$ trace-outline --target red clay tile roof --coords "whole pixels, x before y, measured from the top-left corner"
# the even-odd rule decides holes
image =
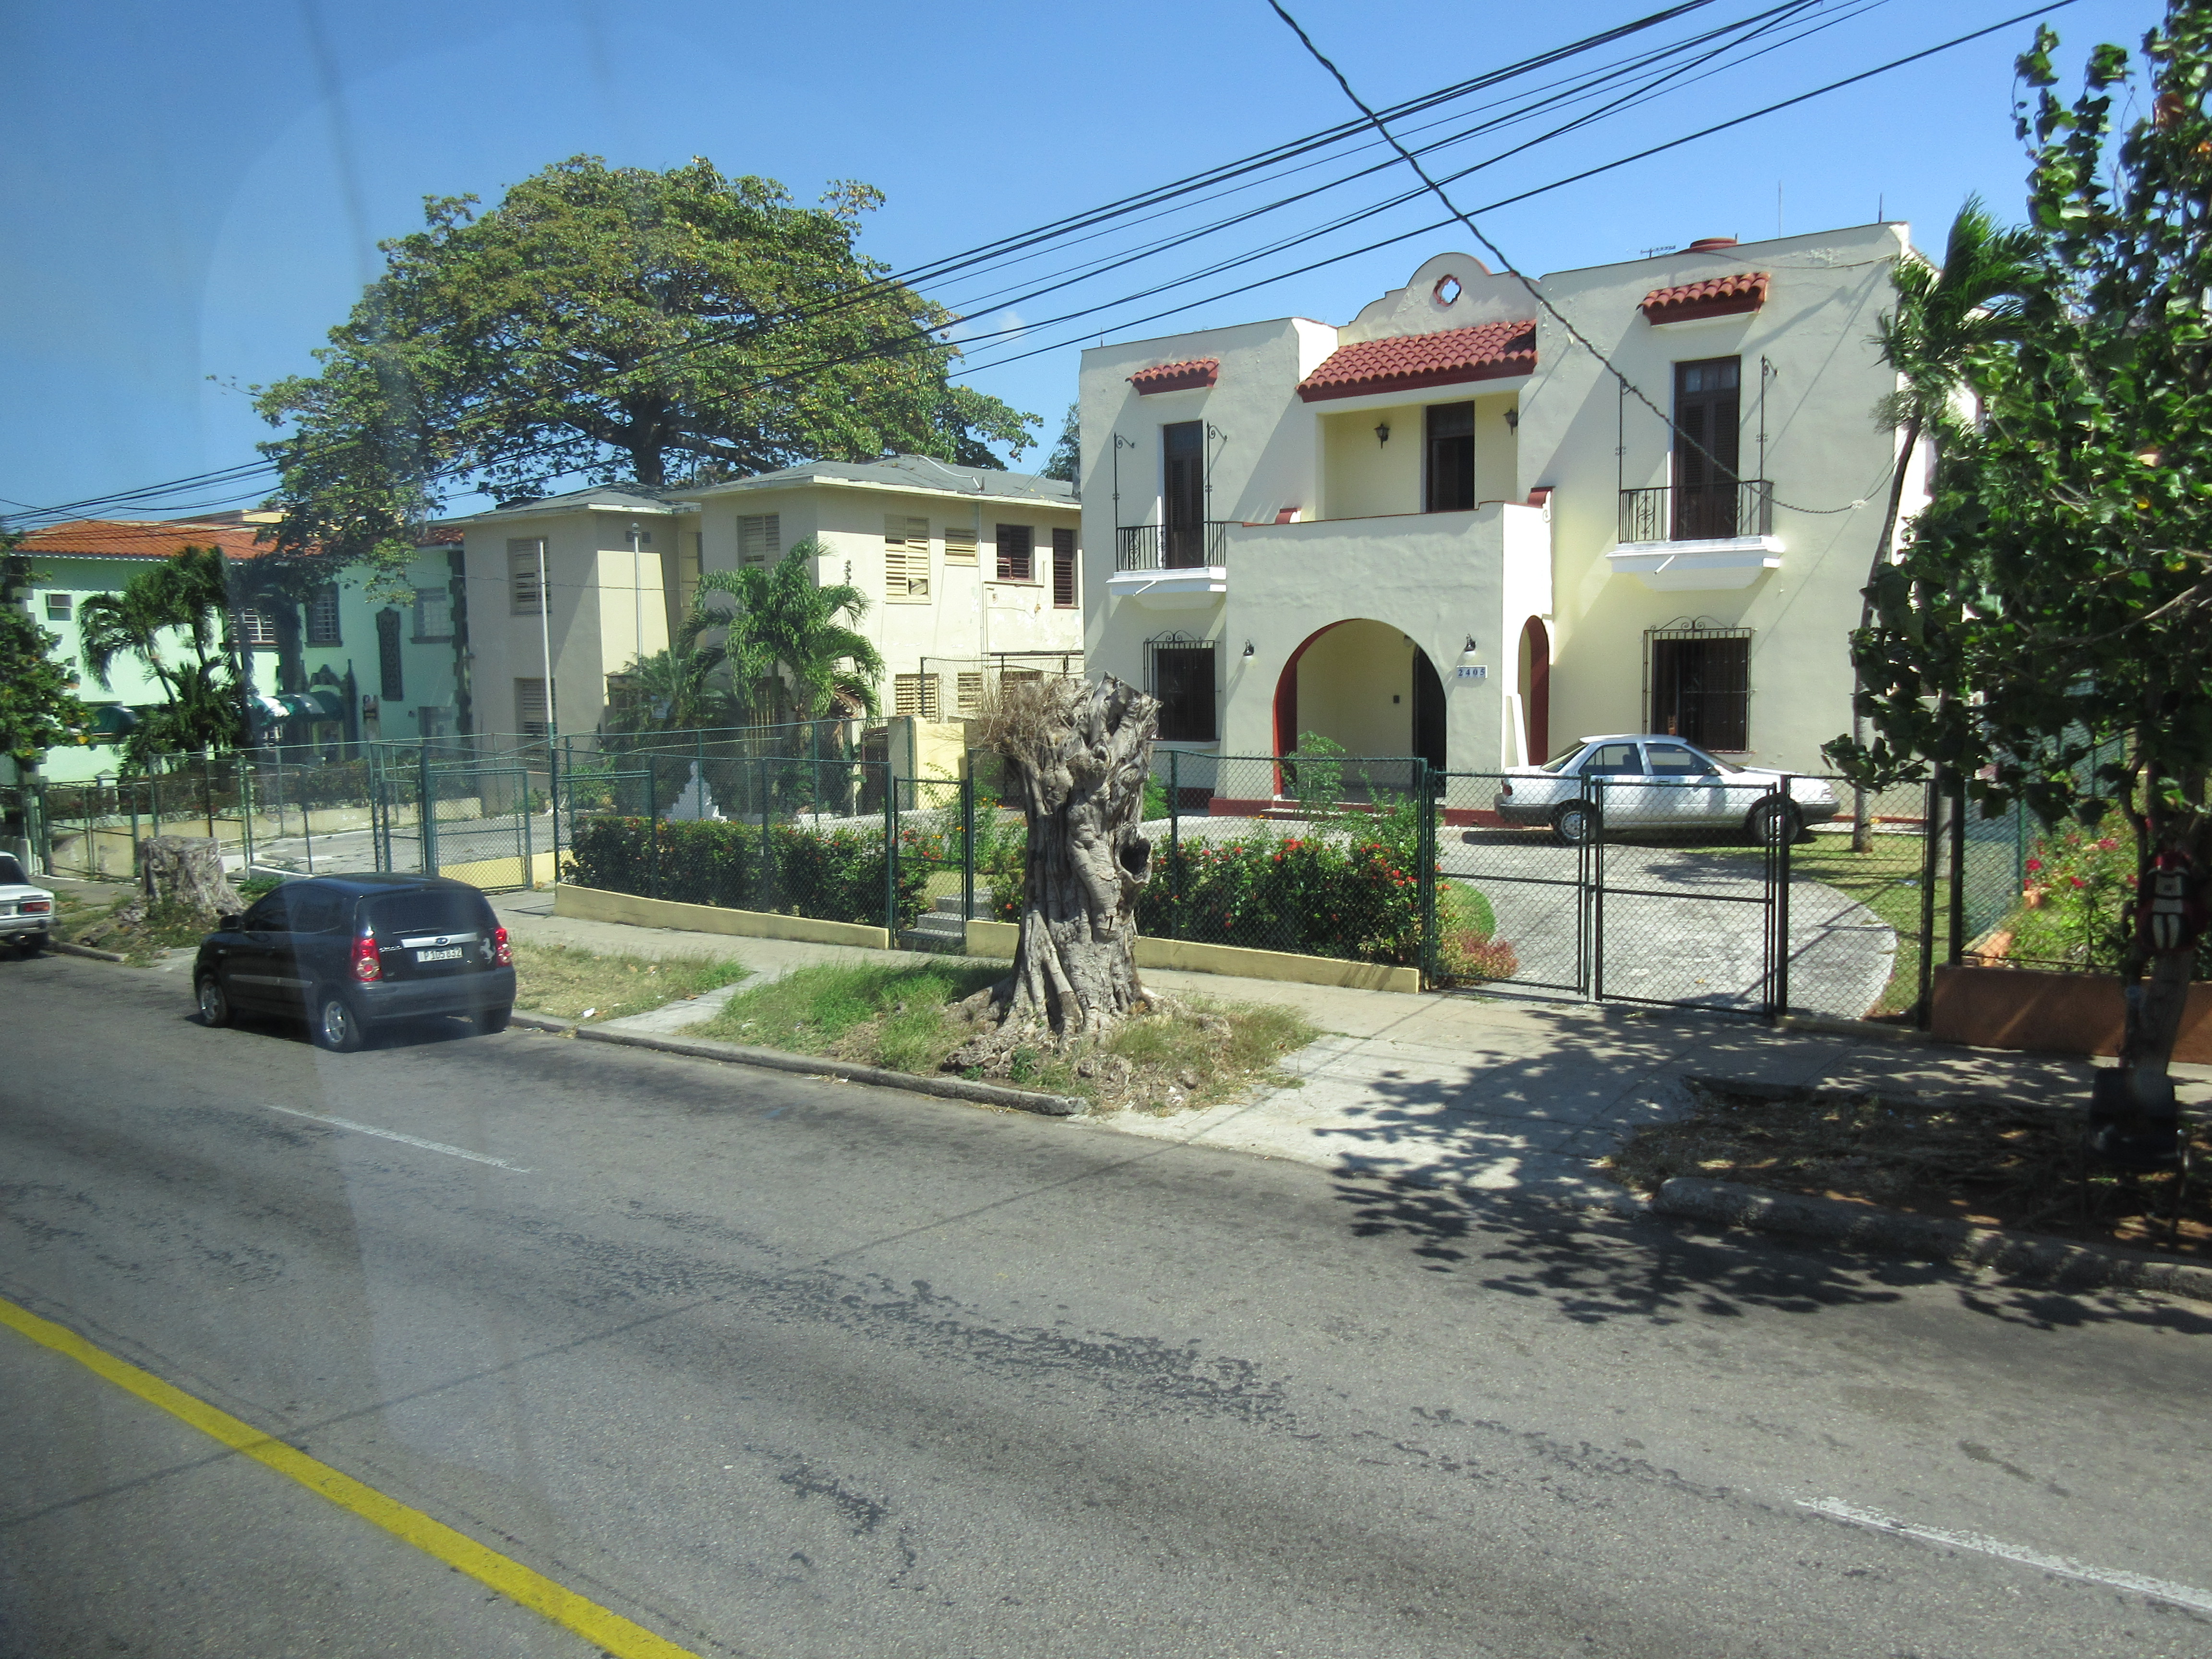
[[[460,545],[465,541],[465,528],[459,524],[445,523],[416,526],[413,536],[413,545],[419,548]]]
[[[33,554],[125,556],[164,559],[188,546],[220,547],[228,558],[253,558],[270,550],[257,539],[259,526],[125,520],[88,520],[64,522],[28,534],[20,545],[22,551]]]
[[[1141,370],[1127,378],[1141,395],[1199,387],[1212,387],[1217,381],[1219,365],[1218,358],[1206,358],[1155,366]]]
[[[1651,291],[1640,305],[1648,320],[1655,325],[1757,311],[1766,298],[1771,279],[1767,272],[1748,272]]]
[[[1529,319],[1492,322],[1439,332],[1389,337],[1340,347],[1298,386],[1298,396],[1306,402],[1512,376],[1533,372],[1536,359],[1535,321]]]

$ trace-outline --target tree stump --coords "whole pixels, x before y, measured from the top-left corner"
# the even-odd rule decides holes
[[[1003,757],[1028,819],[1024,908],[1012,973],[962,1007],[979,1030],[946,1060],[948,1069],[1003,1070],[1016,1048],[1042,1044],[1064,1051],[1083,1039],[1094,1039],[1155,1006],[1140,982],[1133,957],[1135,897],[1150,879],[1150,844],[1140,834],[1144,787],[1157,729],[1158,705],[1153,698],[1110,676],[1094,684],[1065,678],[1020,683],[1004,688],[980,719],[984,744]]]
[[[129,925],[142,920],[155,906],[172,906],[207,918],[210,927],[219,915],[243,912],[246,902],[230,884],[222,864],[218,843],[214,838],[163,836],[144,838],[138,848],[142,895],[117,913],[116,920]]]

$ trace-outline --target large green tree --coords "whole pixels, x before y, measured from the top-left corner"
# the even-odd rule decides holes
[[[115,663],[125,655],[137,659],[163,690],[164,704],[143,714],[125,739],[125,765],[142,769],[154,754],[235,747],[245,739],[246,730],[230,623],[230,599],[224,557],[217,548],[187,546],[167,560],[132,575],[121,590],[90,596],[77,609],[85,665],[96,683],[107,689]]]
[[[2212,848],[2212,5],[2172,0],[2162,25],[2144,40],[2136,119],[2115,123],[2114,96],[2137,71],[2125,49],[2103,45],[2089,56],[2086,89],[2069,104],[2053,93],[2055,34],[2043,27],[2019,68],[2036,95],[2021,115],[2032,159],[2029,214],[2037,247],[2022,292],[2018,339],[1978,372],[1983,417],[1948,449],[1901,562],[1880,568],[1873,586],[1875,620],[1853,645],[1875,742],[1836,746],[1866,776],[1896,775],[1928,759],[1990,812],[2022,800],[2049,821],[2123,811],[2137,830],[2139,896],[2173,890],[2130,931],[2125,974],[2131,985],[2121,1060],[2124,1094],[2145,1114],[2171,1109],[2167,1068],[2196,954],[2189,933],[2204,902]]]
[[[39,626],[21,602],[33,576],[27,562],[15,550],[19,538],[0,533],[0,752],[13,761],[22,775],[34,770],[50,749],[72,739],[91,717],[75,693],[78,676],[52,652],[61,638]]]
[[[990,444],[1023,450],[1037,419],[952,381],[951,314],[897,283],[857,247],[861,220],[882,198],[865,184],[840,182],[814,207],[799,207],[775,180],[722,175],[703,158],[665,172],[618,167],[584,155],[545,167],[481,213],[473,197],[428,199],[425,229],[382,244],[386,269],[319,353],[319,371],[260,390],[258,412],[292,433],[263,447],[282,465],[280,547],[402,562],[405,527],[436,509],[447,488],[465,484],[506,498],[533,495],[562,480],[628,481],[652,489],[679,481],[757,473],[808,459],[871,459],[896,448],[972,465],[999,466]]]

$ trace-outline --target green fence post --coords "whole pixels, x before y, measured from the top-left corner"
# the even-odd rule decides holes
[[[1773,952],[1771,1014],[1778,1018],[1788,1012],[1790,994],[1791,866],[1794,818],[1785,807],[1773,854]],[[1784,801],[1793,799],[1792,779],[1785,773],[1780,786]]]
[[[646,793],[647,820],[648,843],[648,880],[649,896],[657,899],[661,896],[660,855],[658,830],[659,823],[657,797],[654,779],[649,762],[642,781]]]
[[[311,805],[303,787],[302,795],[302,817],[303,837],[307,872],[311,877],[313,873],[312,836]],[[374,813],[372,806],[372,830],[373,849],[374,843]]]
[[[771,839],[771,793],[772,788],[771,760],[764,755],[759,759],[759,807],[762,840],[759,865],[763,908],[774,910],[781,908],[777,902],[780,896],[775,890],[775,869]]]
[[[1434,818],[1435,805],[1431,793],[1428,764],[1425,757],[1414,757],[1412,769],[1419,810],[1417,820],[1416,857],[1418,861],[1417,898],[1419,913],[1419,965],[1424,984],[1433,984],[1438,971],[1437,932],[1437,843]]]
[[[152,837],[159,837],[161,833],[161,820],[158,782],[159,774],[157,769],[146,774],[149,797],[149,813]],[[134,846],[134,879],[138,876],[137,866],[137,853]]]
[[[959,783],[962,824],[963,899],[962,926],[963,945],[967,923],[973,919],[975,890],[975,822],[972,760],[963,769]]]
[[[884,773],[884,842],[885,865],[884,925],[895,943],[897,931],[896,896],[896,781],[887,747],[886,758],[883,763]]]
[[[1936,921],[1936,886],[1938,875],[1941,830],[1940,813],[1943,799],[1941,766],[1933,769],[1926,787],[1923,807],[1923,838],[1920,921],[1920,952],[1915,1011],[1916,1024],[1924,1030],[1929,1024],[1932,1011],[1932,977]]]
[[[1179,750],[1170,750],[1170,781],[1168,788],[1170,830],[1169,855],[1170,879],[1170,937],[1179,939],[1184,936],[1183,903],[1184,896],[1183,872],[1180,858],[1180,818]]]
[[[1950,842],[1951,864],[1948,897],[1948,963],[1955,966],[1962,963],[1966,941],[1965,898],[1966,841],[1967,774],[1956,773],[1951,804]]]
[[[250,763],[234,763],[234,773],[237,779],[243,848],[244,869],[250,874],[255,863],[252,819],[252,766]]]

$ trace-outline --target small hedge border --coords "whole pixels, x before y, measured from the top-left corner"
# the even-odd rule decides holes
[[[641,816],[590,817],[576,823],[562,878],[601,890],[674,901],[878,926],[885,926],[885,857],[883,838],[851,830],[814,831],[784,823],[771,823],[764,833],[758,823],[713,820],[653,822]],[[902,860],[895,876],[896,928],[910,927],[924,908],[928,869]]]

